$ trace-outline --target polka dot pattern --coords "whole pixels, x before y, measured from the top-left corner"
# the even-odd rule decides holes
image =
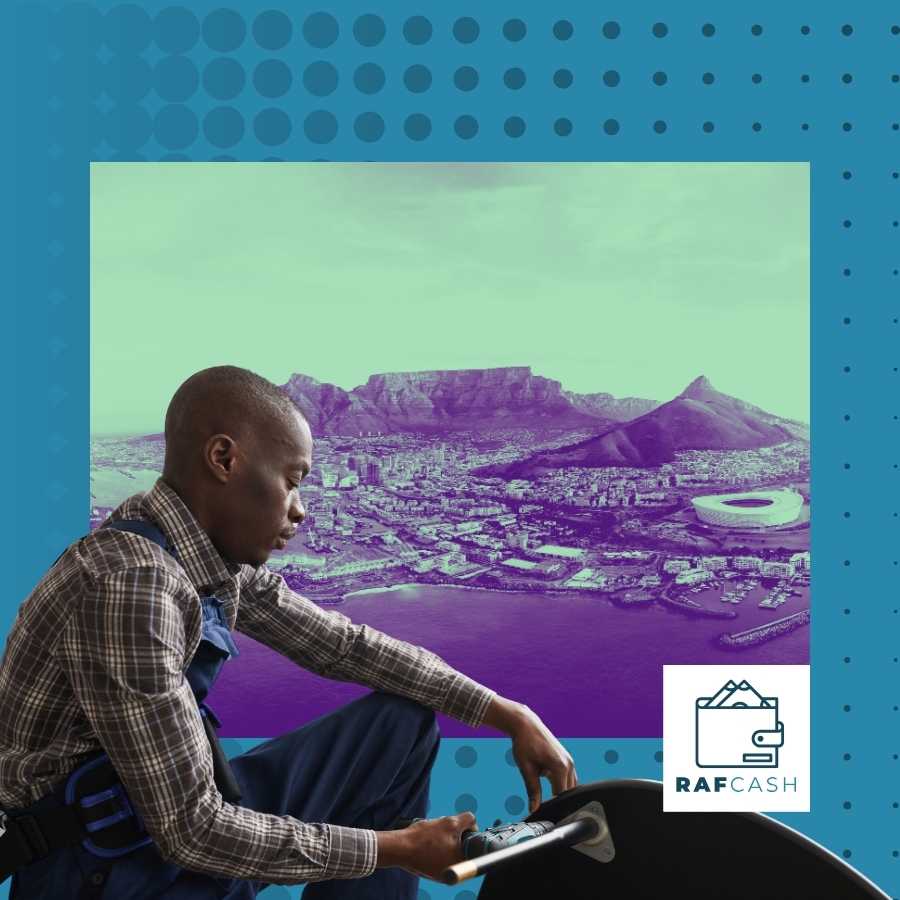
[[[892,739],[900,702],[897,685],[898,482],[896,385],[898,308],[900,184],[897,162],[900,24],[886,6],[878,15],[846,4],[836,17],[817,8],[757,10],[726,4],[703,11],[664,5],[639,10],[562,7],[539,17],[524,9],[474,7],[440,15],[434,7],[259,6],[104,3],[88,0],[45,11],[50,46],[39,46],[33,59],[47,62],[47,95],[35,101],[50,118],[51,143],[38,154],[53,187],[32,204],[50,217],[49,259],[68,263],[87,213],[64,175],[91,160],[185,161],[355,159],[677,159],[811,159],[817,209],[811,272],[818,292],[812,315],[818,446],[821,577],[812,632],[820,650],[813,676],[835,689],[833,702],[818,713],[814,743],[820,792],[814,812],[796,824],[900,896],[894,840],[899,798],[875,793],[868,783],[896,784],[900,743]],[[435,789],[444,812],[468,794],[488,819],[521,816],[525,798],[520,776],[507,749],[475,737],[458,746],[445,740]],[[48,378],[79,380],[85,361],[64,350],[72,368],[46,365],[46,353],[32,344],[61,312],[87,302],[74,271],[47,270],[47,246],[29,268],[50,282],[37,291],[23,367],[35,356],[34,384]],[[661,778],[663,762],[658,744],[598,738],[576,746],[581,779],[628,775]],[[61,513],[73,535],[80,530],[81,506],[62,495]],[[890,825],[863,837],[861,829],[876,804]],[[81,426],[60,406],[60,428],[73,437]],[[434,900],[457,895],[429,883],[421,895]],[[46,423],[29,420],[18,432],[40,435]],[[74,463],[61,482],[77,484],[82,475]],[[34,463],[56,470],[36,447]],[[875,683],[888,686],[870,702]]]

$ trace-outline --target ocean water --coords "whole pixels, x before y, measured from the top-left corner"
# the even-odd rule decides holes
[[[692,618],[659,604],[638,608],[619,608],[609,600],[580,596],[556,596],[425,585],[413,585],[351,596],[333,609],[393,636],[427,648],[464,673],[509,698],[528,704],[558,737],[659,737],[662,733],[662,665],[667,664],[803,664],[809,661],[809,627],[804,627],[753,648],[734,652],[717,646],[714,639],[724,631],[738,631],[794,613],[808,605],[805,597],[794,598],[775,612],[756,607],[765,591],[756,588],[739,606],[717,603],[721,591],[698,595],[707,606],[737,610],[737,619]],[[364,687],[327,680],[306,671],[256,641],[237,634],[240,656],[226,664],[208,702],[223,722],[221,737],[271,737],[292,729],[366,692]],[[441,732],[450,737],[497,735],[489,728],[474,730],[442,715]]]

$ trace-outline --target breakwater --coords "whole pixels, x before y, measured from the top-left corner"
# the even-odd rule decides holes
[[[718,641],[719,645],[731,649],[744,649],[763,643],[781,635],[787,634],[810,623],[810,611],[807,609],[791,615],[741,632],[725,633],[719,636]]]

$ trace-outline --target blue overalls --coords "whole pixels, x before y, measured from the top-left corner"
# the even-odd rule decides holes
[[[305,821],[386,830],[399,820],[423,817],[427,814],[430,772],[438,750],[439,736],[433,712],[412,701],[376,691],[281,736],[262,743],[229,761],[243,807]],[[146,835],[138,846],[121,856],[103,856],[83,845],[62,848],[14,873],[9,900],[215,900],[250,900],[270,882],[217,876],[191,871],[162,859],[155,844]],[[202,597],[202,637],[185,675],[198,702],[199,714],[221,724],[205,701],[225,662],[238,653],[222,609],[222,602],[214,597]],[[304,889],[304,899],[340,898],[365,900],[416,900],[418,879],[399,868],[380,869],[367,878],[313,882]],[[65,804],[66,788],[93,760],[88,761],[53,791],[28,808],[7,811],[10,817]],[[143,527],[139,532],[161,543],[161,533],[150,534]]]

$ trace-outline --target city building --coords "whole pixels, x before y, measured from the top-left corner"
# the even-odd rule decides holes
[[[761,529],[788,524],[799,519],[804,503],[803,495],[791,490],[769,490],[693,497],[691,502],[698,519],[707,524],[722,527],[741,529]]]

